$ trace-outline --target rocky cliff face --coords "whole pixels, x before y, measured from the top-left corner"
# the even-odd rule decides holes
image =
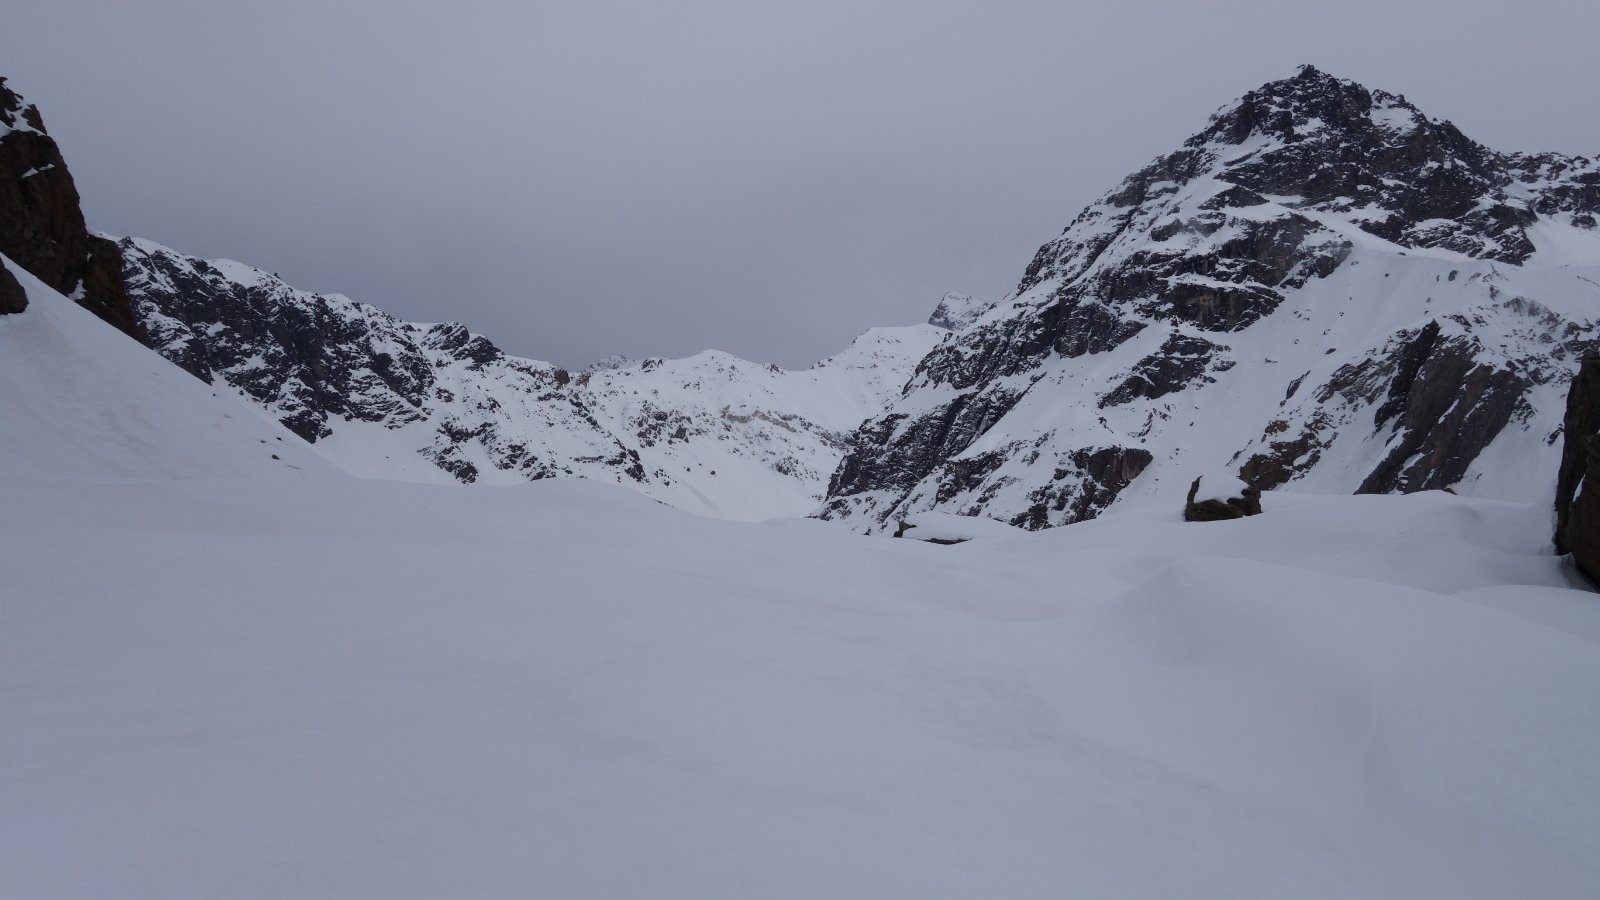
[[[28,304],[28,300],[25,290],[8,268],[6,263],[0,262],[0,315],[15,313],[19,313],[25,310]]]
[[[1600,355],[1585,358],[1569,392],[1565,416],[1556,501],[1557,522],[1554,542],[1558,553],[1572,555],[1577,566],[1593,583],[1600,585]]]
[[[88,233],[76,187],[55,141],[48,135],[38,109],[11,90],[0,77],[0,252],[44,282],[134,338],[142,339],[121,280],[122,261],[113,242]],[[10,291],[0,284],[0,313],[20,311],[20,290]]]
[[[863,424],[830,484],[825,515],[880,528],[920,509],[986,515],[1035,529],[1093,517],[1120,496],[1176,495],[1199,473],[1226,465],[1262,488],[1294,483],[1320,490],[1383,492],[1454,486],[1492,495],[1520,495],[1526,485],[1487,462],[1520,446],[1545,455],[1560,418],[1559,390],[1598,335],[1590,311],[1600,310],[1600,166],[1585,157],[1498,154],[1395,96],[1306,68],[1228,105],[1182,147],[1137,172],[1078,216],[1061,237],[1040,248],[1011,298],[979,312],[919,364],[903,395],[881,418]]]
[[[842,353],[806,371],[787,371],[712,351],[684,360],[613,360],[589,372],[572,373],[550,364],[511,356],[459,324],[406,323],[350,298],[295,290],[275,276],[235,262],[196,260],[149,241],[123,239],[124,277],[152,346],[173,362],[216,387],[238,393],[349,471],[368,476],[500,484],[565,475],[618,482],[692,511],[752,520],[813,511],[853,429],[897,395],[912,367],[946,332],[933,326],[873,330]]]

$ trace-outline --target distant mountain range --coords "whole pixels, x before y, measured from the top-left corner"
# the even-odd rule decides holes
[[[948,332],[933,325],[872,329],[840,353],[805,370],[789,371],[712,350],[687,359],[610,360],[590,371],[573,373],[552,364],[510,356],[459,324],[409,324],[347,297],[298,291],[270,274],[234,262],[197,260],[148,241],[122,239],[125,280],[150,346],[202,380],[228,387],[288,427],[341,467],[360,476],[496,484],[569,475],[626,484],[677,507],[716,516],[751,519],[804,515],[815,509],[854,429],[897,397],[912,368]]]

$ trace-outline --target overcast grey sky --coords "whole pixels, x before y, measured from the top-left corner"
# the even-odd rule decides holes
[[[1013,287],[1035,249],[1122,177],[1198,130],[1217,106],[1304,63],[1396,92],[1497,148],[1600,154],[1594,47],[1600,20],[1594,2],[1446,0],[1329,3],[804,2],[533,2],[50,0],[8,9],[0,39],[0,75],[41,108],[76,176],[92,228],[153,238],[192,255],[235,258],[278,273],[298,287],[346,293],[414,321],[460,320],[512,352],[575,366],[608,354],[683,356],[708,347],[796,367],[838,350],[868,325],[920,322],[946,289],[996,297]]]

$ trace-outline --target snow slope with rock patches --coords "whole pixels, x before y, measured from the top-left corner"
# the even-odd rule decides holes
[[[367,477],[493,484],[573,476],[622,484],[695,513],[751,520],[809,513],[819,503],[851,431],[897,396],[915,363],[948,332],[931,325],[871,329],[842,352],[805,370],[784,370],[713,351],[677,360],[611,361],[588,372],[571,373],[552,364],[510,356],[459,324],[410,324],[350,298],[296,290],[270,274],[229,260],[195,260],[148,240],[122,239],[127,284],[153,346],[192,373],[261,407],[347,471]]]
[[[1556,154],[1500,154],[1470,140],[1450,123],[1429,119],[1405,99],[1306,68],[1293,78],[1272,82],[1225,107],[1183,146],[1130,176],[1040,249],[1014,295],[970,317],[919,365],[900,400],[861,428],[831,482],[825,516],[880,531],[918,510],[984,515],[1034,529],[1089,519],[1111,506],[1165,496],[1200,473],[1228,468],[1257,486],[1328,492],[1405,492],[1446,487],[1477,496],[1535,501],[1548,496],[1567,384],[1583,355],[1600,346],[1600,170],[1592,159]]]
[[[5,257],[0,262],[23,285],[29,302],[25,312],[0,317],[0,458],[14,477],[115,479],[259,476],[298,473],[305,477],[328,476],[336,471],[284,428],[255,409],[209,387],[103,323]]]

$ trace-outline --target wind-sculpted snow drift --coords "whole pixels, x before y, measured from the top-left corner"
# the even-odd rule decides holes
[[[920,362],[902,397],[858,431],[831,483],[824,515],[881,530],[918,509],[982,515],[1037,529],[1093,517],[1119,498],[1177,497],[1197,473],[1228,467],[1260,488],[1288,485],[1329,492],[1406,492],[1446,486],[1482,496],[1534,499],[1549,494],[1567,380],[1600,334],[1600,166],[1585,157],[1500,154],[1470,140],[1451,124],[1428,118],[1402,98],[1307,69],[1265,86],[1215,114],[1207,128],[1084,210],[1062,236],[1041,247],[1012,296],[982,312]]]

